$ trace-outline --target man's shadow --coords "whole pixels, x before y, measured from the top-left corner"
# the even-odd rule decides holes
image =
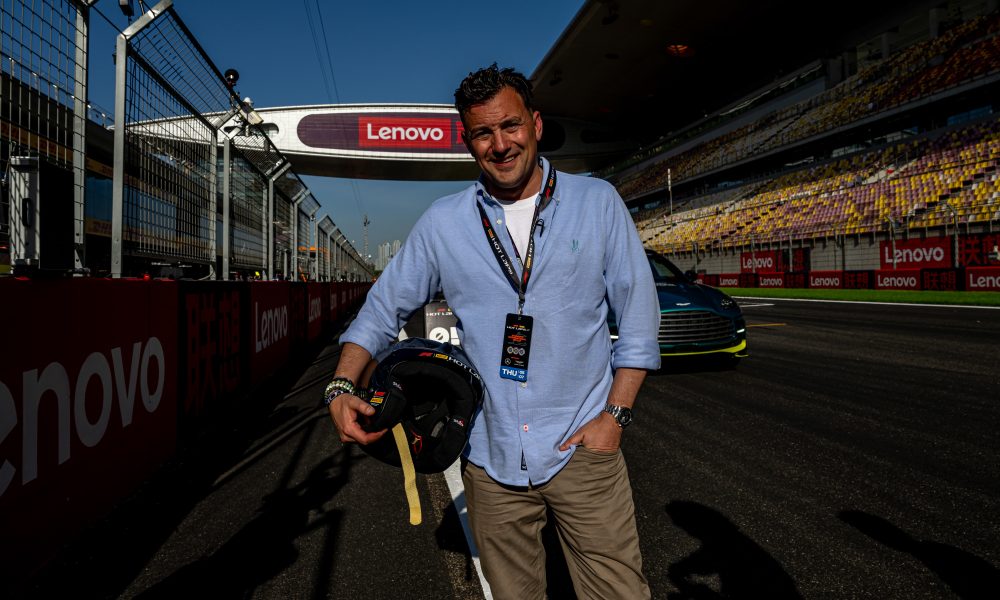
[[[883,518],[857,510],[844,510],[837,515],[840,519],[881,544],[898,551],[908,553],[920,561],[943,580],[955,594],[964,599],[996,598],[1000,587],[1000,570],[988,561],[953,546],[937,542],[917,539]]]
[[[721,513],[701,504],[688,501],[672,501],[665,508],[675,525],[702,542],[701,547],[689,555],[672,564],[668,569],[669,580],[678,590],[667,595],[670,600],[693,600],[727,598],[757,598],[784,599],[801,598],[794,581],[778,562]]]
[[[301,535],[318,528],[327,530],[324,561],[327,571],[332,570],[333,548],[343,515],[337,510],[324,512],[323,506],[349,482],[352,463],[357,460],[346,446],[313,468],[304,481],[290,488],[279,490],[265,497],[257,515],[213,553],[186,565],[136,597],[145,600],[206,597],[217,598],[246,598],[257,586],[268,581],[299,558],[295,540]],[[317,595],[323,597],[322,581],[317,581]],[[323,512],[320,518],[311,519],[310,513]]]

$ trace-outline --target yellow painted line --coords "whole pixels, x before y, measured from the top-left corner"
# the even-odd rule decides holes
[[[748,324],[747,326],[748,328],[759,327],[776,327],[787,326],[787,323],[764,323],[760,324]]]

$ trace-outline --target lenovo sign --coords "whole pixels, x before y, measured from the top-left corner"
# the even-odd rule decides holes
[[[1000,267],[968,267],[965,273],[965,289],[968,291],[1000,291]]]
[[[881,270],[876,272],[875,289],[921,290],[921,281],[920,272],[917,268],[907,270]]]
[[[451,147],[451,120],[434,118],[405,118],[360,116],[358,120],[359,136],[359,146],[365,148],[373,148],[390,147],[447,149]]]
[[[297,125],[297,134],[300,142],[308,147],[339,151],[384,153],[389,152],[418,152],[449,155],[458,154],[467,155],[468,151],[461,138],[461,122],[455,112],[366,112],[334,112],[305,115]]]
[[[840,271],[814,271],[809,274],[809,287],[812,288],[838,289],[843,287],[843,273]]]
[[[894,248],[891,241],[880,241],[881,251],[880,256],[882,269],[894,269],[948,268],[952,266],[952,255],[949,241],[944,238],[933,238],[922,240],[896,240]]]

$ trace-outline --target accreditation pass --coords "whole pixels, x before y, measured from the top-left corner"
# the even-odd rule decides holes
[[[500,368],[500,374],[502,378],[525,382],[527,377],[530,342],[533,324],[533,317],[526,315],[510,313],[506,318],[505,328]]]

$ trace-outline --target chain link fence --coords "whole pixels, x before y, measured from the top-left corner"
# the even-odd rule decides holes
[[[0,170],[3,187],[0,197],[0,275],[19,269],[28,275],[38,270],[106,274],[116,277],[145,274],[208,278],[299,276],[312,279],[360,279],[369,271],[366,263],[327,265],[329,255],[358,256],[345,238],[319,241],[315,217],[321,206],[262,129],[252,107],[234,92],[235,79],[221,73],[174,9],[172,0],[162,0],[118,34],[115,56],[115,103],[113,116],[87,103],[89,14],[96,0],[0,0]],[[99,139],[87,140],[88,131]]]

